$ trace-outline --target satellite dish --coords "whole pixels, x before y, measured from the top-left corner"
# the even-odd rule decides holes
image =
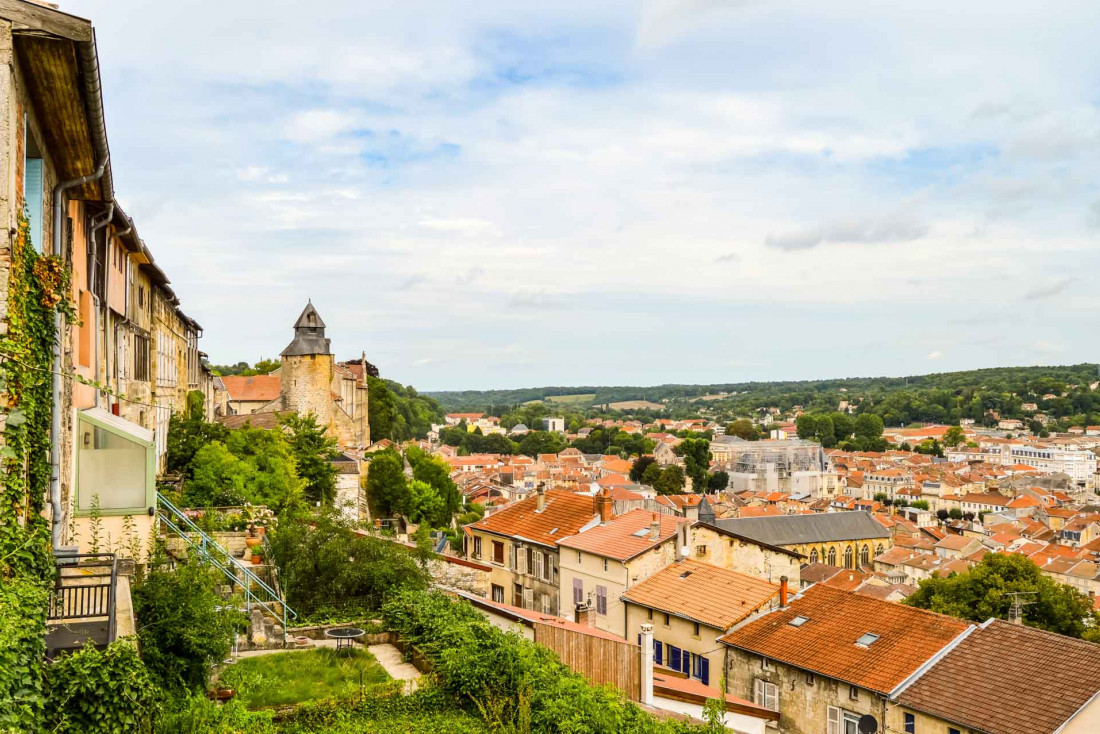
[[[878,727],[877,720],[871,714],[866,714],[861,716],[858,722],[857,727],[860,734],[876,734]]]
[[[683,546],[680,550],[680,554],[682,558],[686,559],[690,557],[690,550],[687,546]]]

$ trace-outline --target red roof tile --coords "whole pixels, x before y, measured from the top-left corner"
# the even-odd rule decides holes
[[[236,375],[221,377],[231,401],[270,401],[279,397],[280,391],[281,379],[279,375],[267,375],[245,376]]]

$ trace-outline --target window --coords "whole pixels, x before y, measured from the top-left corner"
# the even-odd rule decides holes
[[[761,679],[754,679],[754,704],[773,711],[778,711],[778,686]]]
[[[876,557],[882,555],[884,552],[884,548],[882,544],[881,543],[877,545],[876,544],[875,553]]]
[[[651,609],[647,609],[648,619],[651,620],[653,619],[653,610]]]
[[[43,193],[44,189],[43,172],[43,161],[35,138],[27,128],[26,120],[24,116],[24,155],[23,200],[27,211],[29,223],[31,244],[34,249],[40,252],[45,252],[43,240]]]
[[[694,622],[696,623],[693,623],[693,634],[696,638],[700,636],[700,625],[698,622]]]
[[[108,514],[124,514],[116,511],[142,511],[155,502],[154,461],[154,442],[106,423],[92,415],[81,413],[78,420],[77,455],[77,509],[81,512],[90,511],[97,495],[101,510]]]
[[[810,686],[814,686],[816,681],[814,673],[806,673],[805,679],[806,685]]]
[[[696,545],[696,557],[705,557],[707,554],[707,545]]]
[[[849,545],[849,547],[845,549],[844,556],[844,567],[848,569],[853,568],[854,564],[854,554],[852,549]]]
[[[138,309],[145,309],[145,293],[143,285],[138,285],[137,292],[137,299]]]
[[[809,556],[810,563],[818,563],[819,559],[818,552],[816,548],[811,550],[810,557]]]
[[[577,562],[579,565],[582,561],[582,553],[578,549],[577,554]]]
[[[870,563],[870,545],[863,545],[861,552],[860,561],[862,566],[868,566]]]
[[[828,554],[828,564],[835,566],[837,558],[836,553],[836,548],[830,548]]]
[[[482,548],[482,539],[478,536],[474,536],[473,543],[473,557],[479,559],[481,558]]]
[[[596,588],[596,610],[599,615],[607,615],[607,590],[605,586],[598,585]]]
[[[553,556],[547,552],[543,553],[544,559],[544,580],[552,582],[554,581],[554,567]]]
[[[827,710],[827,734],[858,734],[858,725],[860,716],[837,707],[829,706]]]
[[[491,588],[491,597],[494,602],[500,603],[504,603],[504,587],[494,584],[493,584]]]
[[[663,665],[663,643],[654,639],[654,660],[655,664],[659,665]]]
[[[869,632],[860,636],[856,641],[855,645],[866,648],[871,645],[881,637],[874,633]]]
[[[535,572],[535,551],[530,547],[526,549],[524,568],[523,571],[529,574]]]
[[[853,701],[859,701],[859,688],[853,685],[849,685],[849,699]]]
[[[765,657],[761,657],[761,670],[773,670],[772,665],[770,660]]]
[[[522,584],[514,583],[513,606],[523,607],[523,588]]]
[[[692,659],[692,677],[700,681],[705,685],[709,685],[709,660],[705,657],[701,655],[695,655]]]
[[[134,379],[138,381],[147,382],[150,380],[150,346],[148,337],[136,334],[134,336]]]
[[[911,713],[904,713],[904,731],[908,734],[915,734],[915,716]]]
[[[664,626],[666,627],[670,626],[670,616],[667,612],[663,615],[664,617]]]
[[[573,600],[574,604],[578,604],[584,602],[583,580],[579,578],[573,578]]]
[[[533,571],[535,576],[539,578],[543,578],[545,572],[544,569],[544,556],[542,552],[536,552],[534,555],[534,566]]]
[[[502,565],[504,564],[504,544],[500,541],[492,541],[493,559],[492,557],[493,562]]]
[[[607,558],[603,559],[603,569],[606,573],[609,569],[609,562]]]
[[[960,734],[960,730],[950,727],[948,729],[948,734]]]

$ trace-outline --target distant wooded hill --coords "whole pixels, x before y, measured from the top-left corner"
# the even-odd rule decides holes
[[[719,418],[747,415],[757,408],[774,407],[786,411],[797,405],[808,411],[836,411],[842,399],[859,404],[859,411],[880,414],[888,426],[917,421],[956,421],[961,418],[988,419],[988,411],[995,411],[1003,418],[1030,418],[1038,411],[1056,420],[1100,422],[1100,391],[1089,389],[1100,378],[1096,362],[1068,366],[1007,367],[898,377],[868,377],[819,380],[727,383],[703,385],[671,384],[644,387],[634,386],[556,386],[507,390],[427,392],[448,412],[485,411],[500,412],[530,401],[557,403],[560,409],[565,402],[574,411],[628,401],[646,401],[665,405],[664,413],[677,417],[705,412]],[[568,398],[584,396],[583,402]]]

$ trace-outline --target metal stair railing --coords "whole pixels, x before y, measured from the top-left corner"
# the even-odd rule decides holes
[[[253,604],[265,610],[273,617],[282,621],[284,644],[287,638],[287,618],[297,618],[298,614],[288,606],[282,597],[247,566],[231,555],[228,550],[211,538],[183,512],[158,492],[157,497],[160,520],[172,531],[185,540],[190,547],[196,550],[222,572],[234,584],[245,591],[246,613],[250,613]],[[278,607],[280,611],[273,609],[273,605]]]

